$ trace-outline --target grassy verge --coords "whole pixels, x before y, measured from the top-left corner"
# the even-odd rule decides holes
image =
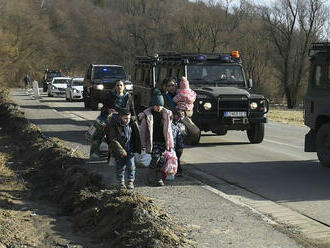
[[[64,146],[59,140],[45,138],[38,128],[28,122],[14,104],[7,99],[8,90],[0,88],[0,143],[3,136],[7,136],[6,142],[3,141],[0,145],[7,148],[0,152],[0,183],[10,180],[10,184],[5,184],[14,192],[24,192],[24,196],[31,195],[35,200],[46,199],[57,205],[59,214],[72,216],[75,230],[83,231],[97,242],[101,242],[106,247],[155,247],[159,248],[172,247],[193,247],[193,242],[187,239],[187,230],[173,221],[165,211],[157,207],[151,199],[133,191],[112,189],[105,186],[100,175],[92,174],[82,167],[84,160],[77,155],[72,157],[72,150]],[[10,207],[10,194],[4,199],[0,199],[0,209]],[[7,239],[5,245],[11,248],[12,242]],[[14,161],[14,166],[9,166],[9,161]]]
[[[292,110],[280,108],[272,107],[270,107],[270,109],[267,115],[267,116],[270,121],[282,123],[295,125],[299,126],[303,126],[304,124],[303,114],[303,110]]]

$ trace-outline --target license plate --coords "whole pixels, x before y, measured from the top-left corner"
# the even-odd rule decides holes
[[[246,117],[247,115],[247,113],[245,112],[224,112],[224,117]]]

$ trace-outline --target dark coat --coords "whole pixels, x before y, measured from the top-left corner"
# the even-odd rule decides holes
[[[116,159],[120,159],[122,154],[125,150],[125,137],[122,135],[124,127],[120,124],[120,119],[118,114],[113,114],[109,124],[108,123],[106,127],[105,130],[107,141],[111,151],[111,153],[115,158]],[[131,120],[129,124],[132,130],[131,140],[132,139],[133,139],[131,145],[132,143],[132,152],[135,153],[141,153],[141,143],[139,131],[138,126],[136,122]]]
[[[118,111],[119,110],[115,108],[115,103],[118,97],[115,91],[109,91],[105,96],[103,102],[104,107],[108,108],[109,109],[114,109]],[[136,115],[135,111],[133,98],[130,93],[127,92],[123,93],[128,95],[125,98],[126,104],[125,102],[123,106],[120,107],[122,108],[126,108],[130,110],[131,114],[131,115],[135,117]]]

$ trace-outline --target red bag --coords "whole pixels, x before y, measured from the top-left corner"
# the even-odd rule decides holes
[[[165,151],[164,158],[164,165],[162,168],[163,175],[163,179],[165,179],[169,176],[173,176],[177,173],[178,161],[176,154],[174,150],[170,150],[172,151]]]

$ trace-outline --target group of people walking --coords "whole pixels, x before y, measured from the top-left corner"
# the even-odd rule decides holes
[[[168,151],[175,151],[176,156],[178,161],[177,176],[182,175],[182,170],[180,162],[180,158],[183,152],[184,142],[183,143],[184,128],[179,121],[186,115],[191,116],[192,114],[193,104],[196,98],[196,93],[189,88],[189,83],[184,76],[180,83],[180,89],[176,90],[176,83],[174,78],[168,78],[163,81],[162,90],[157,89],[153,89],[150,107],[136,115],[132,97],[125,89],[124,83],[120,80],[116,82],[115,89],[106,95],[101,112],[101,116],[107,116],[107,121],[104,129],[111,156],[115,159],[116,174],[120,188],[134,189],[135,173],[136,169],[134,161],[134,153],[141,153],[142,149],[145,149],[146,153],[151,154],[151,161],[149,166],[148,183],[154,186],[164,186],[164,180],[166,176],[162,172]],[[92,154],[96,148],[94,139],[94,148],[90,150]],[[127,173],[127,185],[125,181]],[[100,141],[95,142],[100,144]]]

